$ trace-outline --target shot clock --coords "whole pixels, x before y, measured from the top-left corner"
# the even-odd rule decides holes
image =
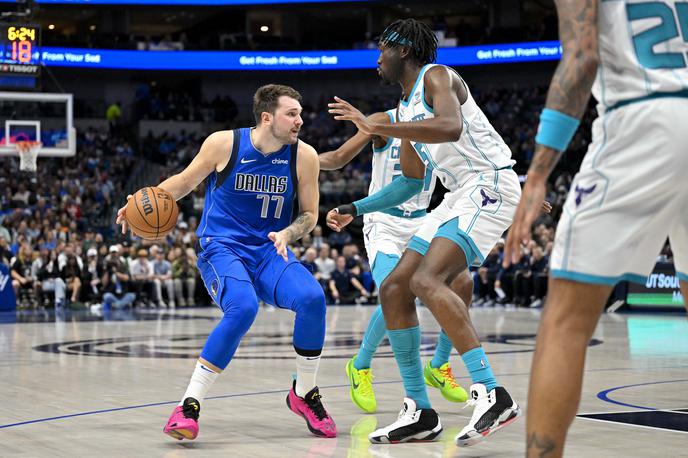
[[[40,26],[36,25],[18,24],[0,24],[0,73],[16,75],[35,76],[39,75],[40,71],[40,54],[39,50],[40,40]]]

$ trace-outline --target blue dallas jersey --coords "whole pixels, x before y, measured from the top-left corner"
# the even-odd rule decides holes
[[[234,129],[234,140],[230,159],[226,167],[219,173],[215,171],[209,175],[206,181],[206,190],[203,214],[197,233],[202,248],[212,238],[221,238],[252,246],[272,243],[268,238],[268,233],[281,230],[288,226],[291,222],[297,186],[296,163],[296,155],[298,144],[286,145],[274,153],[263,154],[254,147],[250,136],[251,128]]]

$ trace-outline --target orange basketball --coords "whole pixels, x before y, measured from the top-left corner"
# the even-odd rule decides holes
[[[158,187],[146,187],[139,190],[134,194],[133,198],[128,201],[125,212],[127,223],[135,234],[145,239],[152,240],[158,239],[168,234],[176,225],[179,209],[172,195],[168,192]]]

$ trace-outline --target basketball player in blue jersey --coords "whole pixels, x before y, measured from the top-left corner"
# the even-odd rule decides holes
[[[435,187],[435,178],[430,168],[426,174],[422,191],[416,196],[396,207],[364,216],[364,240],[374,280],[379,287],[397,264],[410,239],[422,225],[427,216],[427,209]],[[358,132],[336,150],[319,155],[321,170],[333,170],[341,168],[350,162],[372,140],[373,156],[369,194],[373,194],[393,180],[402,176],[399,161],[399,139],[368,135]],[[355,405],[367,413],[376,412],[377,404],[372,385],[373,378],[371,364],[373,356],[386,333],[382,309],[379,305],[373,313],[364,334],[358,354],[347,362],[346,371],[350,386],[350,396]],[[423,372],[426,385],[438,388],[444,397],[451,402],[464,402],[468,399],[465,389],[459,385],[453,375],[449,361],[452,345],[446,333],[441,330],[434,356],[424,367]],[[468,306],[472,298],[472,279],[467,269],[453,281],[452,287]],[[387,123],[396,122],[396,109],[370,115],[371,122]]]
[[[381,302],[391,345],[404,382],[406,397],[397,421],[370,434],[369,439],[374,443],[394,443],[419,440],[433,440],[442,432],[442,424],[427,395],[419,352],[421,336],[414,300],[416,296],[429,308],[458,351],[472,378],[469,403],[474,406],[472,417],[455,439],[458,446],[473,445],[516,419],[521,413],[519,406],[496,380],[471,321],[465,301],[451,289],[452,281],[470,265],[480,264],[510,224],[520,197],[520,183],[512,168],[511,152],[477,105],[463,79],[450,68],[436,64],[437,38],[427,25],[412,19],[395,21],[385,30],[380,41],[379,73],[385,81],[401,84],[402,96],[397,109],[397,122],[392,124],[373,123],[347,102],[338,98],[330,107],[335,119],[352,121],[364,134],[401,138],[400,163],[403,174],[375,194],[352,204],[343,205],[328,213],[328,223],[335,231],[349,223],[355,216],[395,206],[417,194],[422,188],[427,168],[432,168],[448,191],[440,205],[430,213],[427,220],[413,237],[399,262],[381,286]]]
[[[592,125],[592,142],[574,179],[557,228],[551,260],[547,299],[537,336],[529,388],[527,424],[527,457],[561,457],[568,429],[576,415],[581,394],[586,351],[605,304],[615,284],[624,280],[645,283],[668,236],[684,302],[688,304],[688,150],[688,2],[668,0],[644,1],[556,0],[563,56],[552,79],[536,138],[537,147],[505,250],[504,264],[515,261],[522,241],[528,237],[535,215],[536,202],[545,194],[548,178],[576,131],[592,92],[597,102],[598,117]]]
[[[287,405],[295,413],[303,417],[311,433],[324,437],[336,437],[336,425],[324,408],[315,380],[325,336],[325,298],[322,289],[309,271],[296,259],[287,246],[311,231],[316,225],[319,199],[318,180],[319,166],[316,152],[311,146],[297,139],[302,125],[300,95],[295,89],[281,85],[268,85],[257,89],[252,104],[257,127],[215,132],[206,139],[198,154],[186,169],[158,185],[180,200],[206,179],[206,194],[203,214],[197,232],[198,267],[208,292],[225,315],[209,336],[199,358],[187,389],[164,429],[165,433],[177,439],[193,439],[197,436],[200,407],[210,387],[230,362],[243,336],[251,326],[257,314],[259,300],[296,312],[293,343],[296,354],[296,378],[287,397]],[[124,209],[120,209],[117,221],[126,230]],[[293,203],[297,195],[300,213],[292,219]]]

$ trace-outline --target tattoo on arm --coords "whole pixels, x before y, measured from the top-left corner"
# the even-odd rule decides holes
[[[527,437],[527,452],[526,454],[528,458],[545,458],[553,456],[556,448],[557,448],[555,442],[547,436],[538,435],[538,434],[534,432]]]
[[[551,82],[546,101],[546,106],[578,118],[582,116],[589,100],[591,88],[596,75],[598,55],[597,14],[598,0],[556,0],[556,5],[559,18],[559,30],[560,40],[564,49],[564,54],[558,66]]]
[[[298,240],[311,231],[314,225],[313,216],[310,212],[305,212],[298,215],[294,221],[286,228],[284,230],[288,237],[289,244]]]
[[[548,177],[558,162],[562,154],[552,149],[541,145],[537,145],[534,157],[529,168],[528,174],[536,174],[544,177]]]

